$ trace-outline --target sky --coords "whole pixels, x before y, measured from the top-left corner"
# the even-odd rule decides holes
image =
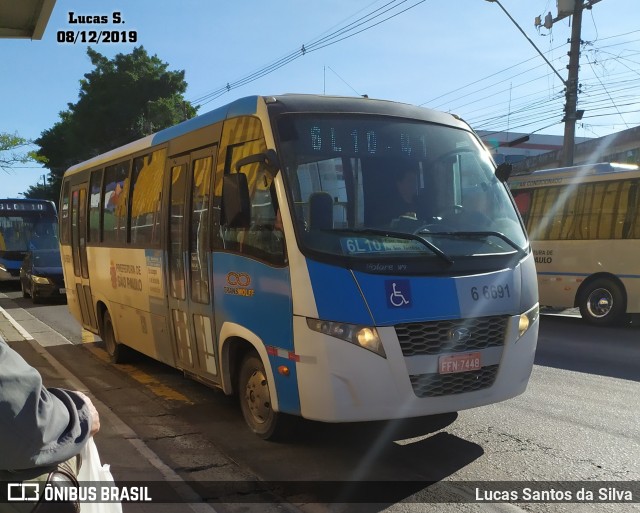
[[[169,70],[184,70],[188,86],[185,96],[204,113],[241,97],[258,94],[304,93],[381,98],[457,113],[476,130],[563,135],[564,86],[557,74],[566,79],[572,18],[561,19],[550,30],[534,27],[535,16],[557,15],[556,0],[499,0],[501,4],[526,34],[526,38],[497,3],[483,0],[260,0],[162,0],[57,0],[42,40],[0,39],[0,132],[15,133],[32,140],[59,121],[59,113],[78,100],[79,81],[93,68],[86,53],[88,45],[109,58],[140,45],[169,65]],[[599,137],[640,125],[640,33],[638,0],[602,0],[583,12],[579,107],[586,111],[576,130],[577,137]],[[17,197],[48,174],[44,168],[31,164],[0,176],[0,197]],[[92,30],[126,31],[128,37],[135,32],[136,42],[58,43],[58,32]],[[106,15],[110,22],[104,25],[70,23],[71,19]],[[120,13],[123,24],[111,23],[115,12]],[[538,54],[532,43],[545,55],[550,65]]]

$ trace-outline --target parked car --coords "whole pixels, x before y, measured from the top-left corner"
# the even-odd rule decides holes
[[[23,261],[20,270],[20,280],[23,297],[31,296],[33,303],[37,303],[46,298],[66,298],[66,291],[65,287],[60,253],[59,249],[46,249],[29,251]]]

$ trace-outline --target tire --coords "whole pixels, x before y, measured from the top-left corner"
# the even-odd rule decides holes
[[[29,293],[27,291],[24,286],[23,280],[21,278],[20,281],[21,289],[22,293],[22,297],[25,298],[29,297]]]
[[[269,385],[264,366],[256,352],[250,351],[242,361],[238,381],[238,392],[240,405],[245,421],[254,434],[265,440],[273,440],[281,438],[289,432],[290,420],[285,414],[277,413],[272,409]]]
[[[598,278],[585,285],[579,296],[579,307],[582,318],[594,325],[603,326],[611,325],[621,320],[626,311],[626,298],[623,287],[615,281],[605,278]]]
[[[103,339],[105,350],[109,356],[111,362],[116,364],[120,363],[124,363],[124,348],[116,339],[112,321],[109,312],[105,311],[103,318],[101,338]]]
[[[35,286],[32,282],[31,287],[30,293],[31,299],[33,304],[38,304],[42,301],[41,300],[37,295],[35,290]]]

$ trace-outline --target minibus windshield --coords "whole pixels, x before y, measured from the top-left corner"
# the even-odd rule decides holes
[[[506,186],[495,177],[493,164],[487,152],[471,132],[447,126],[412,120],[360,114],[285,114],[278,120],[279,153],[292,204],[293,221],[302,246],[317,252],[359,258],[414,257],[452,260],[459,257],[520,253],[528,248],[528,241]]]

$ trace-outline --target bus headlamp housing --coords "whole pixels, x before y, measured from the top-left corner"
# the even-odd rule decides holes
[[[539,315],[539,304],[536,305],[526,312],[525,312],[520,315],[518,328],[519,332],[519,338],[523,336],[527,332],[530,327],[537,319]]]
[[[383,347],[377,331],[375,327],[364,326],[339,322],[327,321],[317,319],[307,318],[307,325],[311,330],[343,340],[366,349],[386,358],[386,354]]]

